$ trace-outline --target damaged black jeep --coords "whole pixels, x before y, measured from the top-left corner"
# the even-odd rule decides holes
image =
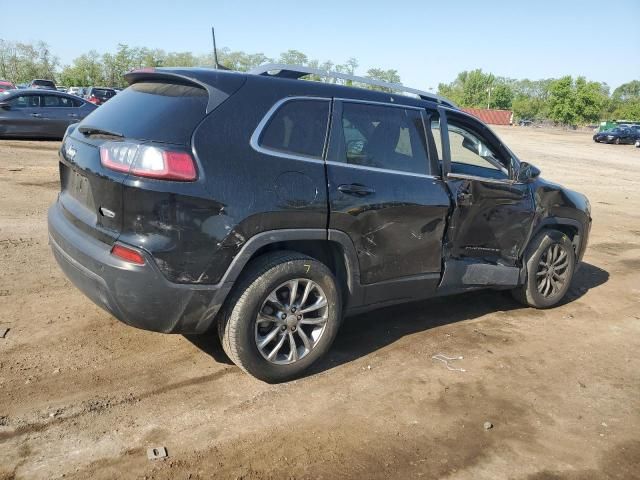
[[[241,368],[264,381],[275,382],[294,378],[327,352],[345,315],[394,304],[482,288],[509,289],[523,304],[544,309],[562,301],[586,247],[591,224],[589,203],[585,196],[539,178],[539,169],[518,159],[486,125],[439,96],[393,84],[295,66],[269,65],[248,73],[201,69],[148,69],[127,74],[131,86],[67,131],[60,152],[61,193],[49,212],[50,244],[58,262],[70,280],[92,300],[129,326],[170,333],[203,333],[216,325],[226,354]],[[333,76],[345,81],[375,84],[379,91],[303,80],[308,74]]]

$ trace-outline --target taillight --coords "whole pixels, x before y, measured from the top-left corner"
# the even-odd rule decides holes
[[[88,101],[92,103],[97,104],[99,100],[98,99],[98,98],[94,96],[90,96],[88,99]]]
[[[112,247],[111,251],[112,255],[116,256],[122,259],[135,264],[142,265],[145,263],[144,257],[137,251],[118,244],[117,244]]]
[[[164,180],[185,181],[194,181],[197,177],[195,163],[191,153],[153,146],[124,142],[107,142],[100,147],[100,155],[102,166],[117,171],[124,172],[139,176]]]

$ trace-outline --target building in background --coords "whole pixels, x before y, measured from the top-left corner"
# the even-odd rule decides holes
[[[509,110],[486,109],[466,108],[462,108],[462,110],[476,117],[487,124],[496,125],[513,125],[513,112]]]

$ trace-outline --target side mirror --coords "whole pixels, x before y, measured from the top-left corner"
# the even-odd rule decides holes
[[[2,109],[9,110],[11,109],[11,105],[7,102],[0,102],[0,108]]]
[[[476,154],[480,154],[479,153],[478,145],[468,138],[466,137],[465,136],[462,142],[462,146],[466,149]]]
[[[517,181],[522,183],[526,183],[531,181],[535,179],[539,176],[541,172],[538,168],[533,165],[526,162],[522,162],[518,171],[517,177]]]

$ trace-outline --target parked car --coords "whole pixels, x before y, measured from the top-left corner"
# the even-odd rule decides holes
[[[11,82],[4,80],[0,80],[0,93],[16,89],[16,86]]]
[[[521,119],[519,122],[519,126],[529,126],[533,125],[533,121],[528,119]]]
[[[38,89],[57,90],[55,83],[51,80],[41,79],[33,79],[29,84],[27,88],[34,89]]]
[[[540,178],[538,168],[521,160],[484,124],[443,98],[422,91],[419,98],[327,83],[294,80],[317,70],[296,66],[268,65],[249,73],[202,69],[147,69],[126,74],[130,86],[68,131],[60,150],[61,193],[48,212],[50,242],[55,258],[69,279],[94,302],[128,325],[159,332],[202,333],[216,325],[226,354],[241,368],[265,382],[293,379],[326,353],[338,332],[343,316],[400,303],[483,288],[508,289],[524,305],[548,309],[563,300],[585,251],[591,226],[591,208],[586,196]],[[354,76],[352,80],[398,90],[398,86]]]
[[[0,138],[13,137],[62,138],[68,126],[83,119],[97,107],[77,97],[55,91],[31,90],[15,90],[0,97]]]
[[[90,102],[96,105],[101,105],[116,95],[116,91],[114,89],[102,87],[90,87],[85,94],[85,98]]]
[[[610,130],[597,133],[593,136],[593,140],[597,143],[631,144],[635,143],[635,142],[638,137],[638,130],[627,127],[617,127]]]
[[[67,93],[72,95],[81,96],[83,91],[82,87],[73,86],[75,87],[70,87],[67,89]]]

